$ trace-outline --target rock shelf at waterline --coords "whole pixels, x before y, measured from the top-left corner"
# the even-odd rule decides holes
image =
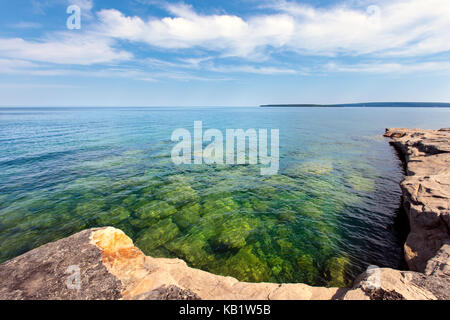
[[[406,261],[410,270],[424,272],[431,272],[428,268],[428,262],[433,259],[442,248],[450,257],[450,237],[449,233],[450,223],[450,128],[436,130],[402,129],[387,129],[384,136],[392,138],[391,143],[398,151],[406,169],[406,176],[401,185],[403,197],[403,205],[407,213],[410,227],[410,231],[404,247]],[[441,270],[450,276],[450,266]]]

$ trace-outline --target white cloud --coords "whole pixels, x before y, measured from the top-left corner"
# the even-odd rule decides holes
[[[294,22],[292,18],[286,15],[258,16],[245,21],[240,17],[232,15],[212,15],[206,16],[197,14],[189,7],[185,5],[170,5],[169,11],[177,16],[159,19],[152,19],[145,21],[139,17],[128,17],[119,11],[114,9],[100,11],[98,15],[102,23],[101,30],[109,36],[134,41],[144,42],[157,47],[168,49],[180,49],[198,46],[210,50],[220,51],[223,56],[237,56],[246,57],[255,54],[258,48],[262,48],[268,45],[279,47],[283,46],[294,31]]]
[[[211,71],[225,73],[249,73],[267,75],[291,74],[291,75],[300,73],[300,71],[292,69],[286,68],[282,68],[266,66],[239,65],[237,66],[217,66],[209,67],[208,70]]]
[[[67,0],[69,6],[70,5],[75,5],[79,6],[81,10],[90,11],[92,10],[93,6],[93,0]]]
[[[93,16],[92,14],[92,10],[94,5],[93,0],[67,0],[67,5],[77,5],[81,10],[81,14],[83,17],[88,19],[91,20]]]
[[[97,12],[98,21],[87,24],[83,33],[68,32],[51,34],[45,38],[33,41],[20,38],[0,38],[0,72],[21,74],[27,71],[32,75],[50,76],[69,75],[110,77],[125,77],[150,81],[162,79],[202,80],[210,78],[196,75],[202,72],[231,73],[248,73],[268,75],[285,74],[308,74],[313,71],[384,73],[439,72],[448,70],[450,62],[433,60],[429,55],[450,52],[450,0],[380,0],[343,2],[337,6],[317,8],[290,1],[281,0],[264,4],[265,14],[254,13],[244,17],[228,14],[199,14],[191,6],[183,4],[164,4],[168,17],[145,19],[137,16],[127,16],[114,8]],[[182,53],[182,57],[166,61],[153,58],[135,59],[132,53],[115,47],[123,42],[118,39],[140,44],[144,43],[167,52]],[[301,61],[302,55],[327,56],[333,61],[360,61],[353,64],[330,63],[324,65],[323,57],[308,65]],[[78,4],[85,12],[92,14],[93,0],[61,0],[68,4]],[[70,70],[70,66],[87,66],[95,64],[104,65],[98,71]],[[286,62],[271,53],[294,52],[300,58],[297,62],[292,54]],[[350,60],[339,59],[340,56],[354,56],[359,58]],[[133,61],[133,70],[120,62]],[[120,68],[114,70],[107,67],[113,63],[118,63]],[[241,58],[265,63],[243,62]],[[33,27],[25,23],[16,27]],[[55,64],[67,66],[51,68]]]
[[[349,64],[344,64],[330,63],[325,66],[325,71],[339,72],[360,73],[366,73],[383,74],[387,73],[392,74],[405,74],[415,72],[450,72],[450,62],[433,61],[431,62],[407,63],[387,63],[379,62],[371,63]]]
[[[27,22],[21,21],[23,22],[17,22],[19,23],[9,25],[10,27],[20,29],[37,29],[42,27],[43,26],[39,23],[33,22]]]
[[[289,44],[291,48],[310,54],[333,55],[342,54],[359,55],[370,54],[382,56],[408,56],[432,54],[450,50],[450,19],[450,0],[398,0],[396,1],[375,1],[373,5],[362,8],[353,8],[344,4],[332,8],[318,9],[290,2],[283,1],[271,6],[276,10],[292,15],[296,21],[296,31]]]
[[[0,58],[0,73],[11,73],[23,71],[28,70],[31,68],[34,68],[38,66],[32,62],[15,59],[6,59]]]
[[[27,89],[31,88],[48,89],[63,89],[80,88],[80,86],[71,85],[57,84],[48,84],[28,83],[0,83],[0,89]]]
[[[136,16],[131,17],[113,9],[97,12],[101,22],[100,29],[109,36],[134,41],[142,42],[165,49],[182,49],[196,47],[218,51],[223,56],[260,57],[264,50],[272,48],[284,50],[291,50],[310,55],[326,55],[330,56],[342,54],[349,55],[408,56],[432,54],[450,50],[450,0],[417,0],[375,1],[376,6],[362,7],[353,7],[343,4],[337,6],[318,9],[293,2],[277,1],[268,6],[275,13],[263,15],[254,15],[246,19],[235,15],[220,14],[202,15],[197,13],[189,6],[182,4],[170,4],[165,6],[172,17],[145,19]]]
[[[208,61],[213,59],[213,57],[203,57],[201,58],[181,58],[176,61],[170,61],[153,58],[147,58],[141,62],[147,66],[158,69],[167,69],[171,68],[180,69],[199,69],[204,62]]]
[[[113,41],[109,39],[83,35],[77,36],[66,34],[58,38],[41,41],[28,41],[21,38],[0,38],[0,56],[4,57],[27,60],[59,64],[88,65],[99,63],[105,63],[131,59],[132,55],[125,51],[120,51],[116,50],[112,47]]]
[[[152,68],[168,70],[185,69],[192,69],[200,71],[208,71],[220,73],[246,73],[270,75],[281,74],[304,74],[304,72],[299,70],[263,65],[234,65],[214,65],[212,57],[205,57],[201,58],[193,58],[179,59],[175,62],[162,60],[153,58],[144,59],[144,64]]]
[[[99,66],[95,71],[88,67],[83,66],[76,68],[57,68],[52,64],[34,63],[29,61],[14,59],[8,59],[0,58],[0,74],[8,74],[44,77],[74,77],[128,79],[140,81],[154,82],[163,81],[169,79],[180,81],[187,81],[191,80],[202,81],[227,81],[231,78],[207,76],[200,76],[190,73],[177,70],[181,64],[174,63],[157,60],[144,61],[144,65],[141,68],[137,67],[123,66],[119,65],[114,67],[109,67]],[[155,66],[162,67],[157,70],[153,70],[146,68],[145,64],[149,66]],[[174,68],[167,71],[167,67]]]

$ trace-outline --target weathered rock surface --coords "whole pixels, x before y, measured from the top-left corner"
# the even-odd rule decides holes
[[[356,279],[353,289],[345,293],[343,297],[344,300],[435,300],[437,299],[446,300],[450,299],[450,278],[437,275],[429,275],[417,272],[409,271],[401,271],[388,268],[382,268],[365,272]]]
[[[170,286],[164,286],[149,292],[134,297],[134,300],[200,300],[200,297],[191,291],[189,290],[183,290],[176,286],[172,285]]]
[[[331,299],[339,292],[338,288],[313,287],[303,284],[245,283],[230,277],[224,277],[188,267],[184,261],[177,259],[154,258],[144,255],[122,231],[111,227],[87,230],[53,243],[42,246],[0,265],[0,299],[149,299],[153,300],[164,299],[183,299],[187,300],[204,299],[300,299]],[[67,284],[73,273],[66,273],[68,266],[78,266],[80,271],[80,287],[70,289]]]
[[[428,261],[425,271],[425,274],[429,275],[433,275],[444,276],[449,277],[446,279],[450,279],[450,245],[446,244],[441,247],[441,248],[433,258]]]
[[[80,300],[89,299],[117,299],[121,297],[122,285],[120,280],[108,271],[106,266],[102,262],[102,251],[98,246],[90,245],[92,230],[87,230],[53,243],[49,243],[6,262],[0,265],[0,299],[26,299],[53,299],[61,299],[65,300],[74,299]],[[69,267],[79,266],[81,288],[89,288],[86,290],[77,290],[69,289],[73,272]],[[67,283],[69,280],[69,288]]]
[[[443,246],[450,243],[450,237],[449,233],[450,221],[450,128],[438,130],[402,129],[387,129],[384,136],[392,138],[391,144],[397,149],[403,159],[406,171],[406,177],[401,184],[404,206],[408,216],[410,227],[410,232],[404,247],[406,261],[410,270],[424,272],[430,259],[434,257],[441,248],[447,252],[447,258],[450,253],[449,246]]]

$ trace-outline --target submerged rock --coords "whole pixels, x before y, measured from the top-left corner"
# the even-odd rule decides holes
[[[200,204],[195,203],[193,204],[189,204],[185,206],[178,210],[178,211],[174,216],[174,220],[178,226],[184,229],[187,228],[192,225],[196,224],[200,220],[203,213],[202,208]]]
[[[195,202],[199,200],[199,197],[196,191],[191,187],[192,183],[181,176],[177,175],[169,178],[170,183],[163,186],[158,190],[155,190],[157,197],[173,205],[184,204],[190,202]]]
[[[108,212],[103,212],[98,215],[97,220],[100,225],[115,225],[129,218],[130,216],[130,212],[124,208],[122,207],[118,207]]]
[[[168,204],[167,202],[158,200],[154,200],[146,204],[138,209],[136,215],[137,218],[136,221],[133,221],[133,225],[144,227],[149,227],[153,225],[161,219],[169,217],[177,212],[176,208]]]
[[[338,257],[333,257],[328,260],[325,265],[325,278],[330,280],[326,283],[331,287],[346,287],[348,283],[347,283],[345,274],[346,270],[350,263],[348,257],[344,256]]]
[[[354,190],[362,192],[375,192],[375,181],[372,179],[367,178],[360,175],[354,175],[348,179],[348,182]]]
[[[318,272],[316,267],[314,263],[313,257],[311,255],[303,254],[297,258],[297,264],[299,268],[303,273],[303,277],[305,282],[309,283],[313,283],[318,275]]]
[[[209,246],[208,240],[206,235],[201,233],[193,233],[193,234],[186,236],[178,238],[172,241],[165,244],[166,248],[177,256],[183,259],[191,265],[195,265],[201,267],[207,266],[212,264],[215,260],[214,256],[210,252],[211,250]]]
[[[218,247],[222,247],[225,249],[240,249],[246,245],[246,239],[249,234],[253,230],[258,227],[259,223],[259,219],[244,217],[235,216],[231,216],[222,224],[222,231],[218,235],[213,241]]]
[[[149,253],[154,249],[162,245],[175,238],[179,234],[179,230],[176,224],[172,221],[171,217],[160,221],[150,228],[144,230],[138,238],[136,242],[137,244],[144,252]]]
[[[286,171],[286,174],[293,177],[303,177],[306,175],[325,175],[331,173],[333,170],[333,164],[331,160],[325,159],[314,159],[316,160],[306,162],[302,162],[289,167]]]
[[[238,253],[231,258],[227,260],[225,267],[227,271],[246,281],[253,282],[260,282],[269,277],[270,271],[269,267],[254,254],[251,246],[246,246],[239,250]]]

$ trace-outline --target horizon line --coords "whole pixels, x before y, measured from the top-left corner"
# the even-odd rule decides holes
[[[281,107],[285,106],[300,107],[323,107],[356,106],[380,104],[424,104],[429,106],[430,104],[447,105],[450,107],[450,102],[438,102],[434,101],[430,102],[416,101],[373,101],[371,102],[360,102],[338,103],[329,104],[317,103],[284,103],[272,104],[238,105],[133,105],[61,105],[0,105],[0,108],[168,108],[172,107],[183,108],[221,108],[230,107],[234,108],[253,107],[269,107],[274,106]]]

